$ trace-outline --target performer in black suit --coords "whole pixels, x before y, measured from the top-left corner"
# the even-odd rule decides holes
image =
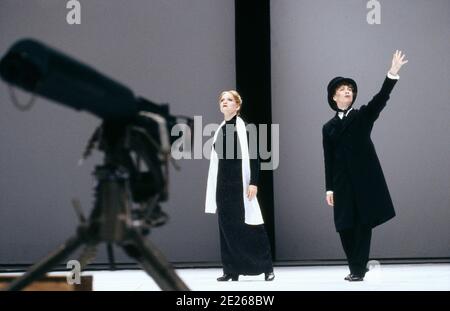
[[[380,90],[367,105],[361,106],[359,110],[352,107],[357,95],[357,85],[355,81],[349,78],[337,77],[331,80],[327,87],[328,95],[328,102],[331,108],[336,111],[336,115],[323,126],[323,140],[326,186],[326,202],[334,208],[334,220],[336,229],[339,233],[341,240],[349,265],[350,273],[345,279],[351,281],[362,281],[367,271],[366,267],[369,256],[372,229],[394,217],[395,213],[388,189],[374,146],[370,137],[373,126],[381,111],[385,106],[393,88],[399,78],[398,71],[407,61],[401,51],[396,51],[393,57],[391,67]]]

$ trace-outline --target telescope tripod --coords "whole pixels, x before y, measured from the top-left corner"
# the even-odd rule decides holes
[[[154,280],[162,290],[176,290],[185,291],[189,289],[175,272],[164,256],[155,245],[145,238],[139,223],[133,220],[131,216],[131,197],[128,172],[118,165],[120,157],[111,156],[107,153],[105,159],[105,164],[95,168],[94,175],[98,181],[95,191],[95,204],[90,216],[87,221],[79,210],[78,214],[81,222],[77,229],[76,234],[43,260],[35,264],[23,275],[11,283],[7,290],[20,290],[43,276],[54,266],[62,261],[83,244],[89,249],[95,249],[97,245],[103,242],[108,243],[109,249],[113,243],[123,248],[127,255],[135,259]],[[156,204],[157,200],[152,200]]]

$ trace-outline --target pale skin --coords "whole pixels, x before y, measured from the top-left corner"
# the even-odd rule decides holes
[[[342,85],[336,89],[333,99],[336,103],[339,109],[345,110],[350,106],[353,100],[353,88],[349,85]],[[393,75],[397,75],[402,66],[408,62],[405,58],[405,54],[402,53],[402,51],[396,50],[393,56],[391,66],[388,72]],[[326,193],[326,201],[329,206],[334,207],[334,198],[333,193]]]
[[[236,101],[231,93],[227,92],[225,92],[221,97],[219,101],[220,109],[220,110],[223,114],[226,121],[230,120],[236,115],[240,108],[240,106]],[[256,197],[258,191],[257,186],[253,185],[249,185],[247,191],[247,196],[250,201],[254,198]]]

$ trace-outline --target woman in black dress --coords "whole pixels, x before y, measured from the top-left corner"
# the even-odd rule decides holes
[[[206,213],[214,213],[218,209],[218,217],[220,236],[221,255],[223,267],[223,276],[219,277],[218,281],[238,280],[239,275],[257,275],[265,272],[265,281],[272,281],[274,277],[269,240],[263,224],[263,221],[258,201],[256,197],[259,171],[259,161],[256,148],[249,149],[249,134],[245,127],[245,123],[239,115],[242,101],[238,93],[234,90],[222,92],[219,98],[220,109],[224,116],[224,120],[215,134],[211,155],[206,198]]]

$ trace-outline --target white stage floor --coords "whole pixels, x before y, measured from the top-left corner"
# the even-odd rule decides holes
[[[264,282],[264,275],[254,276],[241,276],[238,282],[217,282],[216,278],[222,274],[222,269],[216,268],[179,269],[177,273],[193,291],[450,291],[450,264],[404,264],[388,265],[383,264],[367,272],[364,282],[351,282],[342,280],[348,273],[347,266],[311,266],[275,267],[275,280],[271,282]],[[135,270],[112,271],[91,271],[83,272],[83,275],[93,275],[94,291],[150,291],[159,290],[156,284],[143,271]],[[62,273],[51,273],[51,275],[62,275]]]

